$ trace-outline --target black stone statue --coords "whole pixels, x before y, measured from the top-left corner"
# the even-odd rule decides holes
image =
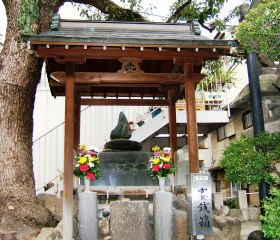
[[[105,151],[139,151],[143,148],[139,142],[129,140],[131,137],[131,129],[126,117],[124,113],[120,112],[117,126],[111,131],[110,137],[111,141],[107,142],[104,146]]]
[[[120,111],[118,123],[116,127],[111,131],[110,138],[111,140],[116,139],[127,139],[131,138],[131,130],[130,125],[129,125],[126,117],[124,113]]]

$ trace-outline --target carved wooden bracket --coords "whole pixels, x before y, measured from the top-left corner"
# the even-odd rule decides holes
[[[145,72],[141,70],[139,64],[140,62],[141,64],[142,60],[138,58],[122,58],[118,60],[122,63],[122,68],[117,72],[120,73],[143,73]]]

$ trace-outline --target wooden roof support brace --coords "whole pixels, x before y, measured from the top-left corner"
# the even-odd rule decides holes
[[[184,66],[184,72],[186,80],[185,85],[185,96],[186,102],[187,124],[188,139],[189,159],[189,169],[190,173],[198,173],[199,171],[198,145],[197,134],[196,108],[195,97],[195,85],[193,69],[193,64],[191,63],[185,63]]]
[[[66,67],[66,78],[65,101],[65,129],[64,152],[64,173],[63,209],[63,239],[73,239],[72,232],[73,234],[73,172],[73,161],[74,155],[73,157],[74,143],[74,128],[75,106],[75,87],[74,80],[75,64],[72,62],[67,62]]]
[[[174,152],[176,152],[178,148],[177,139],[176,119],[176,110],[175,103],[172,102],[175,91],[174,89],[169,89],[168,92],[168,102],[169,120],[169,124],[170,142],[170,146],[172,150],[172,158],[174,163]]]

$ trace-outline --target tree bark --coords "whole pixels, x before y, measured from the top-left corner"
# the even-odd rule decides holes
[[[11,231],[17,231],[17,239],[30,239],[32,234],[35,236],[42,227],[54,226],[55,222],[49,211],[41,206],[36,197],[33,171],[32,154],[33,113],[36,88],[39,81],[42,67],[42,60],[37,59],[33,51],[27,50],[26,43],[22,41],[18,21],[20,13],[21,1],[13,0],[3,0],[7,16],[7,24],[6,39],[0,57],[0,151],[1,155],[0,162],[0,232]],[[39,3],[39,14],[38,21],[31,26],[36,34],[49,29],[52,16],[65,1],[57,0],[41,0]],[[101,10],[105,11],[104,3],[101,1],[78,0],[79,3],[91,3]],[[121,11],[121,8],[115,8]]]
[[[27,232],[35,234],[44,226],[52,226],[55,222],[49,211],[41,206],[36,198],[33,172],[32,155],[33,112],[36,88],[40,78],[40,74],[42,66],[42,61],[37,59],[33,53],[26,48],[26,44],[22,41],[18,25],[18,21],[20,5],[19,1],[13,0],[9,1],[3,1],[6,9],[7,17],[7,26],[6,39],[0,57],[0,151],[1,155],[0,162],[0,232],[11,231],[17,231],[17,236],[22,235],[21,239],[29,239]],[[44,24],[50,20],[45,15],[41,15],[41,19]],[[45,28],[38,23],[38,28]]]

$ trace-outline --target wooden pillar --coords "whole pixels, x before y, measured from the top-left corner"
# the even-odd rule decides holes
[[[184,66],[184,72],[186,80],[185,85],[185,92],[187,119],[187,128],[188,138],[189,160],[189,167],[190,173],[198,173],[199,171],[198,145],[197,134],[196,110],[195,95],[195,87],[193,69],[193,64],[191,63],[185,63]]]
[[[176,110],[175,103],[172,102],[172,99],[174,95],[174,89],[170,89],[169,91],[168,89],[168,102],[169,120],[169,126],[170,142],[170,146],[172,150],[172,158],[174,163],[174,152],[176,152],[178,148],[177,140],[177,136],[176,119]]]
[[[80,142],[80,125],[81,109],[80,100],[80,96],[77,96],[75,106],[75,124],[74,129],[75,127],[74,134],[74,148],[77,152]]]
[[[66,76],[65,99],[65,128],[64,151],[64,166],[63,205],[63,239],[68,240],[73,239],[73,178],[73,166],[74,134],[74,128],[75,106],[75,89],[74,78],[75,66],[73,62],[68,62],[66,65]]]

